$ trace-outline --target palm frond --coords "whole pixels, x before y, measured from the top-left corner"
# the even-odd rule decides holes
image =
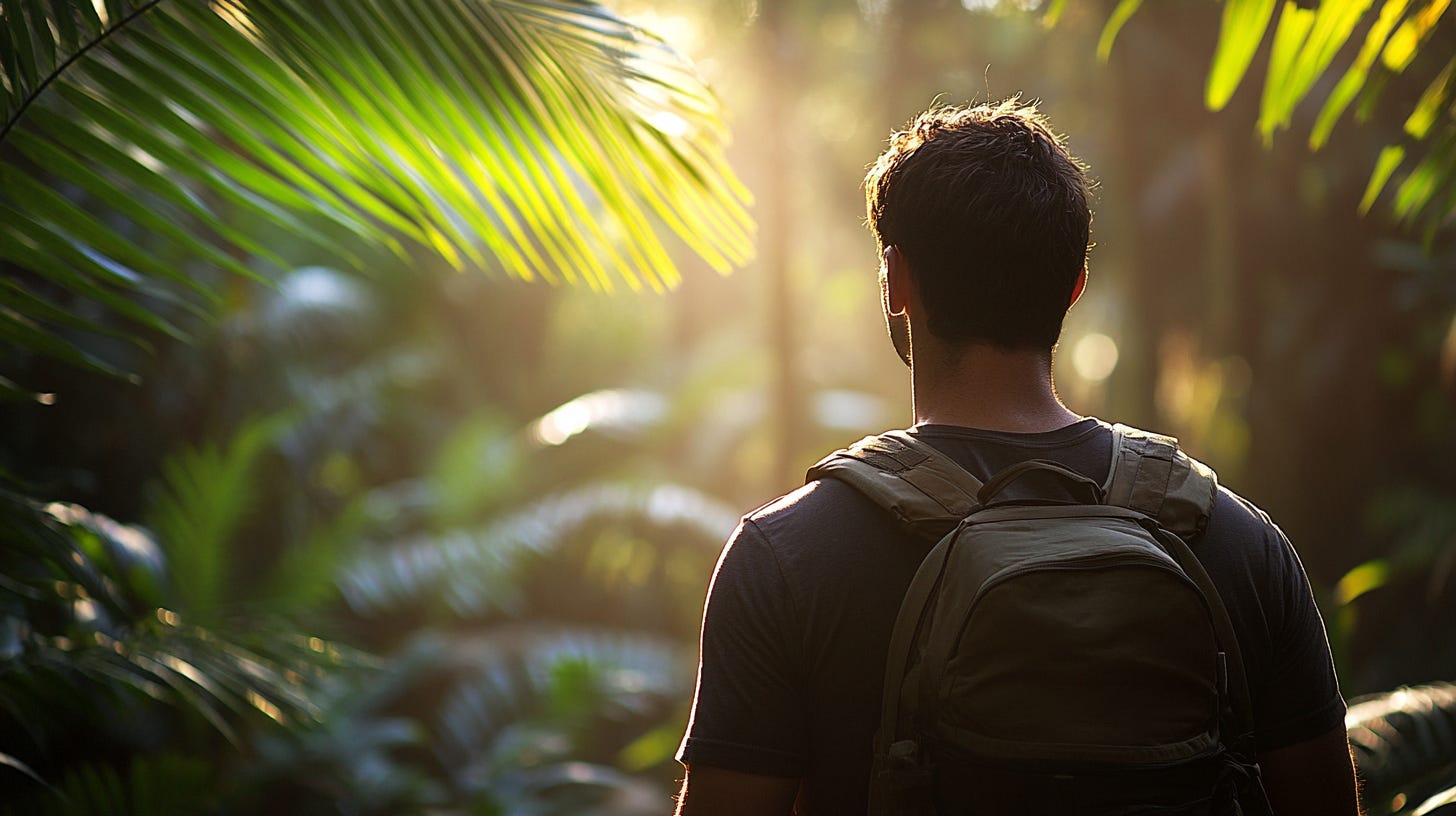
[[[1424,221],[1428,234],[1450,223],[1456,211],[1456,108],[1448,104],[1456,92],[1456,58],[1443,65],[1415,59],[1448,17],[1449,0],[1355,0],[1348,2],[1298,3],[1291,0],[1225,0],[1217,48],[1207,78],[1204,101],[1212,111],[1224,108],[1244,79],[1262,42],[1271,39],[1257,125],[1266,142],[1292,125],[1296,109],[1308,99],[1320,104],[1308,141],[1314,150],[1323,146],[1350,105],[1357,104],[1357,119],[1367,119],[1389,81],[1414,65],[1429,73],[1425,89],[1404,122],[1405,144],[1389,144],[1376,160],[1360,209],[1369,210],[1410,155],[1414,158],[1391,196],[1391,213],[1407,225]],[[1120,2],[1106,25],[1102,43],[1107,48],[1138,3]],[[1334,84],[1319,81],[1337,68],[1342,53],[1361,30],[1360,47]]]
[[[1407,803],[1413,808],[1427,798],[1456,782],[1456,683],[1440,683],[1399,689],[1375,696],[1353,700],[1346,717],[1346,726],[1358,770],[1364,782],[1364,798],[1371,804],[1372,812],[1402,813]]]
[[[117,523],[75,505],[55,504],[45,506],[4,494],[0,500],[0,544],[5,556],[0,573],[0,611],[10,637],[0,658],[0,719],[9,724],[0,752],[21,754],[13,741],[26,734],[26,746],[43,745],[83,724],[94,730],[110,710],[131,711],[151,698],[192,713],[232,740],[240,721],[309,721],[319,716],[311,691],[325,668],[355,662],[353,655],[334,645],[258,619],[241,626],[197,627],[157,601],[166,584],[158,576],[160,551],[145,531]]]
[[[442,698],[432,726],[438,737],[437,749],[451,756],[450,767],[467,767],[486,758],[494,767],[520,767],[521,745],[512,739],[514,729],[524,722],[570,735],[590,732],[586,722],[648,716],[663,703],[684,699],[692,682],[690,656],[672,642],[639,634],[536,624],[496,627],[485,635],[448,637],[435,645],[446,647],[454,682]],[[558,751],[536,752],[541,760],[565,760],[574,754],[569,739]]]
[[[262,760],[249,775],[250,784],[262,786],[289,779],[320,796],[320,804],[363,814],[399,813],[414,801],[466,801],[487,812],[576,814],[590,811],[561,805],[561,799],[594,801],[632,791],[640,784],[600,763],[602,723],[625,726],[627,735],[657,720],[691,691],[692,659],[675,643],[630,633],[523,623],[467,635],[422,630],[376,670],[335,673],[320,698],[326,713],[315,725],[267,734],[257,742]],[[438,763],[419,762],[419,752],[434,753]]]
[[[228,560],[238,529],[253,506],[256,489],[255,464],[268,445],[288,427],[288,417],[276,416],[246,422],[225,445],[207,444],[175,453],[162,462],[162,492],[151,514],[150,525],[166,547],[174,592],[183,609],[196,618],[214,613],[225,599],[224,588],[232,565]]]
[[[748,196],[724,161],[716,101],[684,60],[659,39],[586,0],[369,0],[347,3],[308,0],[107,2],[101,15],[90,0],[5,4],[0,20],[0,259],[46,286],[0,290],[0,336],[21,348],[114,374],[111,362],[77,351],[62,328],[106,328],[73,307],[74,300],[95,302],[151,330],[180,335],[180,319],[216,295],[204,276],[160,259],[157,246],[199,268],[248,275],[280,259],[261,238],[269,230],[300,236],[347,267],[358,268],[381,251],[408,258],[432,254],[455,267],[497,270],[514,277],[662,289],[679,279],[662,226],[721,272],[748,258],[751,226],[742,204]],[[153,299],[164,295],[176,303],[164,309]]]
[[[738,515],[724,504],[694,489],[672,484],[643,487],[615,484],[602,484],[580,488],[547,498],[484,527],[413,538],[362,555],[347,566],[339,579],[340,588],[352,608],[364,614],[384,612],[402,605],[440,601],[458,615],[469,616],[491,611],[509,612],[520,606],[523,588],[516,579],[521,559],[527,555],[550,553],[567,543],[590,522],[607,519],[630,519],[690,533],[683,545],[715,550],[737,522]]]
[[[165,813],[208,813],[218,799],[214,775],[205,759],[164,752],[157,755],[133,757],[124,770],[111,766],[88,763],[69,769],[53,788],[26,796],[10,791],[12,808],[0,813],[24,813],[33,816],[142,816]]]
[[[629,436],[661,423],[668,413],[669,401],[662,393],[645,389],[618,388],[594,391],[574,398],[547,413],[532,423],[527,430],[532,442],[543,445],[559,445],[576,435],[590,430],[612,435]]]
[[[1428,798],[1411,811],[1411,816],[1451,816],[1456,813],[1456,785],[1441,791]]]

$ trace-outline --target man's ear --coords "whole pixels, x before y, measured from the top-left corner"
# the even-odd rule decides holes
[[[1085,264],[1079,271],[1068,306],[1068,309],[1075,305],[1082,295],[1086,287],[1088,279],[1088,271]]]
[[[912,300],[912,289],[914,285],[908,262],[898,248],[892,245],[886,248],[884,254],[887,281],[886,310],[890,315],[901,316],[905,315]]]
[[[907,366],[911,365],[912,356],[909,324],[906,307],[910,299],[909,287],[913,285],[906,260],[896,247],[890,246],[883,252],[881,276],[882,303],[887,330],[897,354]]]

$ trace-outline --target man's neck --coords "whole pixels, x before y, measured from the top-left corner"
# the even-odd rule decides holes
[[[928,348],[925,354],[916,354],[912,371],[915,424],[940,424],[1021,433],[1034,433],[1055,430],[1078,421],[1081,417],[1064,406],[1054,391],[1049,353],[1004,349],[983,345],[971,345],[949,352],[940,348]]]

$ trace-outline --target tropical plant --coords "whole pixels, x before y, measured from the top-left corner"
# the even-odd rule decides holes
[[[1403,814],[1426,816],[1456,813],[1456,683],[1439,683],[1399,689],[1352,700],[1346,719],[1348,736],[1363,781],[1363,797],[1372,816]]]
[[[140,2],[0,4],[0,264],[0,332],[10,367],[38,356],[120,376],[139,367],[107,337],[144,349],[185,336],[227,296],[250,292],[227,278],[268,279],[306,257],[352,272],[444,266],[579,283],[594,289],[671,287],[678,275],[663,227],[721,272],[747,257],[749,232],[743,192],[724,162],[715,101],[683,60],[648,33],[589,2]],[[474,812],[585,812],[581,803],[630,790],[629,780],[604,765],[575,765],[572,744],[530,739],[491,748],[515,724],[579,721],[601,702],[642,698],[641,678],[682,677],[656,662],[630,671],[595,667],[650,662],[651,648],[623,646],[614,664],[602,636],[575,650],[475,648],[473,661],[428,645],[438,632],[413,637],[382,667],[360,660],[317,674],[308,659],[337,663],[347,652],[291,628],[276,610],[321,609],[357,512],[315,536],[296,523],[317,495],[283,489],[278,518],[256,519],[260,453],[305,470],[346,460],[365,425],[337,421],[420,369],[408,351],[395,347],[363,366],[317,356],[276,374],[309,398],[295,407],[296,422],[244,427],[225,447],[201,446],[166,463],[151,523],[161,540],[73,505],[6,496],[5,649],[0,685],[10,724],[24,723],[31,739],[3,745],[3,771],[31,785],[22,806],[46,812],[149,812],[254,806],[291,787],[322,809],[391,813],[470,802]],[[318,332],[317,288],[338,278],[302,269],[278,304],[305,306],[306,315],[263,314],[267,322]],[[485,765],[447,756],[424,762],[484,699],[491,701],[490,734],[471,736]],[[195,738],[198,719],[225,734],[253,758],[240,768]],[[543,693],[467,695],[516,665]],[[438,682],[449,682],[448,721],[407,709]],[[136,756],[158,743],[223,760],[218,767]],[[289,535],[242,560],[238,537],[259,531]],[[291,722],[288,729],[242,728],[247,713]],[[0,379],[6,396],[27,395],[30,385]],[[51,704],[58,696],[91,701],[95,710]],[[607,715],[639,704],[601,705]]]
[[[302,635],[275,616],[237,605],[214,606],[203,595],[178,591],[178,584],[193,577],[169,568],[175,563],[221,560],[232,541],[196,539],[194,549],[210,548],[209,555],[185,554],[177,539],[165,547],[143,528],[125,525],[71,503],[41,504],[8,491],[0,496],[0,528],[4,554],[0,569],[0,604],[6,641],[0,657],[0,723],[6,736],[0,747],[8,806],[44,808],[64,802],[68,813],[147,812],[149,806],[193,793],[202,801],[215,799],[213,770],[181,757],[137,759],[146,751],[185,740],[195,748],[213,743],[210,733],[241,749],[254,729],[303,726],[321,716],[315,696],[327,673],[355,661],[354,653],[319,638]],[[199,476],[246,468],[246,452]]]
[[[1413,68],[1421,91],[1416,102],[1402,112],[1404,141],[1387,145],[1379,152],[1360,207],[1367,212],[1403,165],[1408,167],[1395,191],[1391,205],[1394,216],[1405,223],[1424,222],[1428,234],[1449,223],[1456,212],[1456,107],[1448,104],[1456,94],[1456,58],[1450,58],[1449,26],[1441,28],[1450,0],[1225,0],[1218,44],[1206,80],[1204,99],[1209,110],[1223,110],[1240,86],[1271,30],[1272,34],[1259,108],[1258,128],[1267,145],[1278,131],[1291,127],[1297,107],[1308,98],[1321,104],[1310,128],[1309,147],[1317,150],[1326,144],[1339,121],[1353,104],[1357,121],[1367,122],[1402,74]],[[1119,0],[1106,22],[1098,47],[1099,58],[1106,62],[1118,34],[1142,4],[1141,0]],[[1054,25],[1067,6],[1066,0],[1054,0],[1047,7],[1045,21]],[[1338,82],[1320,81],[1343,65]],[[1352,58],[1350,44],[1360,43]]]
[[[256,278],[287,262],[260,237],[285,230],[345,268],[364,272],[389,253],[408,266],[432,256],[452,266],[610,289],[618,282],[661,289],[677,281],[676,266],[658,231],[662,224],[721,272],[748,256],[750,227],[741,204],[747,195],[726,166],[714,100],[686,63],[662,41],[591,2],[538,0],[320,3],[310,1],[68,0],[51,4],[5,3],[0,9],[0,258],[11,267],[0,281],[0,337],[17,348],[115,375],[126,371],[76,338],[118,335],[144,345],[148,335],[184,336],[188,318],[220,297],[218,270]],[[28,393],[22,385],[0,379],[10,396]],[[120,329],[97,311],[126,318]]]

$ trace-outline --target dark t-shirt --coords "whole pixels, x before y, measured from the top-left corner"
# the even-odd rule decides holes
[[[704,615],[698,683],[692,718],[678,756],[683,763],[803,779],[810,814],[863,814],[889,638],[905,590],[932,543],[906,537],[890,516],[848,485],[829,479],[813,482],[747,515],[726,545],[713,578]],[[1345,708],[1337,683],[1322,622],[1297,554],[1266,513],[1221,487],[1208,526],[1192,547],[1222,596],[1239,638],[1249,682],[1259,749],[1265,751],[1320,736],[1341,724]],[[1052,459],[1101,482],[1111,466],[1112,428],[1093,418],[1047,433],[1015,434],[946,426],[920,426],[911,430],[982,480],[1011,464],[1030,458]]]

